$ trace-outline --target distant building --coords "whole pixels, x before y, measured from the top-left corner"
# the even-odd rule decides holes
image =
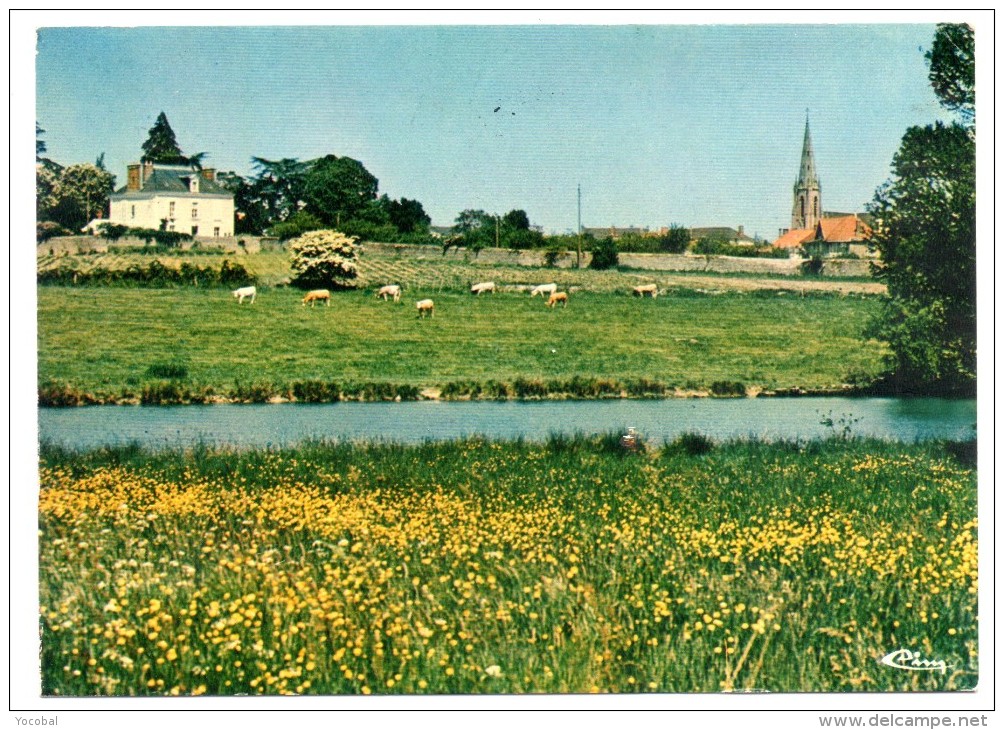
[[[690,229],[690,234],[691,242],[695,242],[705,238],[711,238],[734,245],[744,245],[751,246],[756,245],[757,241],[744,233],[744,225],[739,225],[737,230],[729,227],[699,227]]]
[[[785,231],[772,243],[775,247],[796,250],[800,249],[810,254],[829,255],[852,253],[859,255],[868,255],[866,242],[872,232],[869,216],[862,214],[824,213],[816,226],[810,229],[798,229]]]
[[[814,229],[822,217],[821,187],[816,169],[808,119],[808,114],[806,120],[799,174],[793,190],[793,204],[791,220],[791,230]]]
[[[821,199],[821,187],[816,166],[807,115],[798,177],[793,188],[793,202],[790,229],[781,229],[772,246],[813,255],[833,255],[851,253],[858,255],[868,255],[868,248],[865,242],[871,235],[870,216],[865,214],[830,212],[823,211]]]
[[[201,238],[231,237],[234,233],[234,199],[232,194],[216,181],[215,170],[206,168],[200,169],[182,165],[163,165],[150,162],[143,162],[127,165],[127,184],[110,196],[110,211],[109,222],[130,227],[175,231]]]

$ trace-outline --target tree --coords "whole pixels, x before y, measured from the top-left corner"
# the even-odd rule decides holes
[[[275,161],[253,156],[252,163],[257,175],[252,184],[251,194],[263,208],[266,222],[264,227],[286,219],[301,209],[303,205],[305,176],[309,165],[294,158],[285,158]]]
[[[340,226],[342,222],[358,218],[375,222],[374,218],[381,210],[372,204],[377,200],[378,180],[358,161],[351,158],[328,155],[313,162],[303,178],[305,208],[329,225]]]
[[[79,164],[67,167],[62,170],[46,197],[47,207],[44,212],[46,218],[56,222],[72,231],[78,231],[101,212],[107,212],[109,196],[114,189],[115,176],[90,164]],[[40,170],[38,177],[40,184],[43,176]],[[38,204],[42,204],[41,197]]]
[[[660,250],[669,253],[682,253],[686,251],[689,246],[690,240],[690,231],[682,226],[676,224],[672,224],[668,233],[659,239]]]
[[[602,270],[612,268],[617,266],[619,262],[619,257],[616,243],[611,236],[599,241],[593,249],[589,267],[593,269]]]
[[[299,211],[285,221],[277,223],[268,229],[269,234],[283,241],[299,236],[307,232],[321,229],[324,227],[322,222],[315,216],[305,211]]]
[[[459,244],[476,254],[485,248],[493,245],[495,240],[496,217],[491,215],[480,209],[466,209],[459,214],[455,221],[454,230],[461,238]]]
[[[528,215],[524,210],[514,209],[507,213],[503,218],[503,224],[513,230],[530,230],[530,221]]]
[[[385,195],[380,198],[381,204],[385,207],[389,220],[397,229],[401,233],[414,233],[426,229],[431,223],[431,219],[427,214],[419,201],[402,198],[398,200],[392,200]]]
[[[932,83],[946,107],[955,109],[967,124],[937,124],[907,129],[892,165],[892,178],[879,188],[868,210],[877,218],[871,242],[881,257],[882,265],[874,268],[875,276],[887,283],[889,296],[877,318],[872,322],[868,333],[886,341],[891,351],[886,360],[886,380],[898,391],[912,393],[946,393],[969,392],[975,387],[976,353],[975,142],[972,133],[976,118],[967,116],[967,103],[973,109],[971,52],[965,53],[966,27],[939,25],[931,53]],[[946,52],[946,44],[962,51]]]
[[[148,139],[141,145],[144,152],[141,158],[142,161],[169,164],[187,164],[187,159],[183,155],[172,129],[164,112],[162,110],[156,120],[153,127],[148,131]]]
[[[938,24],[932,47],[925,55],[929,65],[929,81],[943,106],[958,113],[966,123],[972,123],[975,118],[975,46],[973,28],[964,24]]]
[[[291,240],[288,245],[291,253],[291,266],[294,273],[292,284],[300,288],[350,288],[351,282],[358,276],[356,259],[361,249],[356,243],[356,239],[334,230],[318,230],[309,232]]]

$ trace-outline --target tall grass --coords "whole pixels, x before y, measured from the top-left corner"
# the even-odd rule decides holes
[[[950,690],[972,688],[977,680],[976,560],[977,540],[975,477],[967,462],[971,447],[947,444],[908,445],[850,439],[803,443],[707,442],[694,437],[628,454],[614,435],[596,438],[556,436],[545,443],[470,441],[413,445],[306,443],[291,449],[234,451],[203,446],[184,451],[147,451],[133,446],[79,453],[42,445],[39,538],[43,692],[47,695],[84,695],[773,691],[777,692]],[[901,647],[952,666],[948,672],[908,672],[882,665],[878,659]]]

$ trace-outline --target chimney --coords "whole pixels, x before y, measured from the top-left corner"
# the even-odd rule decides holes
[[[214,182],[216,173],[215,169],[211,168],[203,168],[201,171],[201,175],[203,179],[210,182]]]
[[[140,174],[140,163],[127,165],[127,192],[133,192],[138,191],[142,188]]]
[[[152,176],[154,167],[154,163],[151,161],[143,161],[142,166],[143,164],[140,180],[140,186],[143,187],[146,181]]]

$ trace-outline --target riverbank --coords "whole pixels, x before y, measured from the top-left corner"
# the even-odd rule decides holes
[[[469,693],[950,691],[974,688],[977,678],[975,450],[969,445],[938,442],[907,444],[843,438],[803,443],[718,442],[693,434],[631,452],[614,435],[583,438],[556,436],[543,443],[475,439],[417,445],[313,443],[287,449],[148,451],[133,446],[82,452],[42,446],[39,559],[43,695],[465,694]],[[954,667],[951,672],[905,672],[878,661],[902,645]]]

